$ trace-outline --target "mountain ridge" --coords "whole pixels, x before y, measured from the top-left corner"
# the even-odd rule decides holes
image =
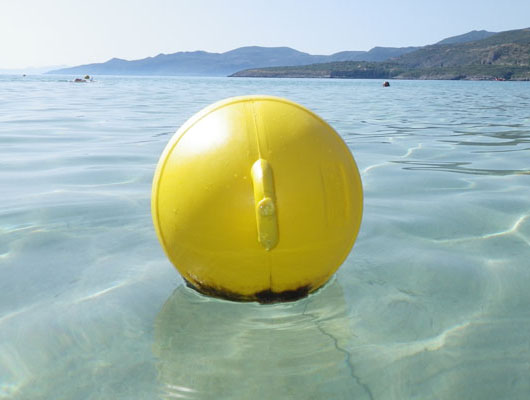
[[[478,40],[460,41],[450,44],[437,44],[425,46],[415,51],[378,63],[355,62],[347,61],[336,63],[316,64],[297,67],[288,67],[264,68],[241,71],[231,76],[240,77],[249,76],[260,77],[316,77],[341,78],[419,79],[522,80],[530,80],[530,28],[525,28],[497,33]]]
[[[452,44],[468,42],[478,40],[484,39],[494,35],[499,32],[494,32],[483,30],[473,30],[464,34],[449,37],[440,41],[434,44],[440,45],[443,44]]]
[[[382,61],[417,49],[417,47],[393,48],[376,47],[368,51],[344,51],[329,55],[314,55],[283,46],[278,47],[245,46],[222,53],[212,53],[201,50],[166,54],[162,53],[155,56],[136,60],[128,60],[113,58],[103,63],[95,63],[60,69],[47,72],[52,74],[127,75],[175,75],[226,76],[241,70],[256,67],[280,66],[285,65],[307,65],[307,64],[349,60],[354,61]]]
[[[363,78],[430,79],[528,79],[526,68],[530,68],[530,28],[525,28],[495,33],[483,30],[476,30],[444,39],[434,44],[420,47],[413,46],[396,48],[390,47],[375,47],[367,51],[343,51],[328,55],[313,55],[286,46],[274,47],[249,46],[233,49],[223,53],[212,53],[201,50],[163,54],[136,60],[128,60],[113,58],[103,63],[96,63],[61,69],[48,72],[58,74],[121,75],[176,75],[215,76],[304,77]]]

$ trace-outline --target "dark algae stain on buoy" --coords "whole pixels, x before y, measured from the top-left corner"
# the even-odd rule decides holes
[[[326,283],[344,261],[353,246],[360,227],[363,207],[362,183],[354,158],[341,137],[322,119],[302,106],[284,99],[270,96],[244,96],[223,100],[204,109],[184,124],[171,139],[160,158],[154,177],[151,202],[154,227],[165,253],[191,287],[206,295],[238,301],[257,301],[263,303],[292,301],[306,296]]]
[[[211,297],[240,302],[258,302],[262,304],[270,304],[274,303],[295,301],[305,297],[310,293],[310,286],[305,286],[292,290],[288,290],[281,292],[274,292],[270,290],[266,290],[246,296],[241,295],[241,294],[224,289],[208,286],[200,285],[202,286],[195,285],[186,280],[185,281],[187,286],[201,293]]]
[[[293,290],[288,290],[281,292],[274,292],[270,290],[267,290],[260,292],[255,295],[258,302],[265,304],[271,303],[284,302],[295,301],[305,297],[309,294],[310,290],[310,286],[304,286]]]

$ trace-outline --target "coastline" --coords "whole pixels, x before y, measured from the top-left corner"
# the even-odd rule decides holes
[[[342,62],[344,63],[313,64],[305,66],[291,67],[276,67],[248,69],[229,75],[229,77],[289,78],[370,79],[383,79],[432,80],[462,80],[485,81],[530,81],[530,67],[526,66],[480,65],[469,65],[444,67],[414,68],[391,63]]]

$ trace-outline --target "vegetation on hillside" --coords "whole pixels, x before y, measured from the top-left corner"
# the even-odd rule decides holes
[[[277,77],[338,78],[425,79],[514,80],[530,80],[530,28],[503,32],[488,37],[484,39],[462,43],[430,45],[385,62],[354,62],[350,61],[308,65],[304,66],[264,68],[245,70],[232,75],[239,77]]]

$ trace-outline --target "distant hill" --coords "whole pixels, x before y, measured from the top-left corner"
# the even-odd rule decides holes
[[[317,57],[285,47],[272,48],[254,47],[246,47],[237,49],[224,53],[211,53],[203,51],[187,52],[181,52],[170,54],[160,54],[155,57],[150,57],[138,60],[129,61],[121,59],[112,59],[104,63],[91,64],[51,71],[56,74],[129,75],[225,75],[238,69],[249,68],[256,65],[300,65],[324,61],[324,58]]]
[[[470,65],[482,65],[486,64],[527,66],[530,65],[530,28],[525,29],[501,32],[481,40],[463,43],[435,45],[426,46],[412,53],[406,54],[400,57],[396,60],[399,64],[411,67],[436,67]]]
[[[334,78],[429,79],[483,79],[530,80],[530,28],[497,33],[483,39],[445,44],[438,44],[427,46],[384,62],[375,63],[357,62],[348,61],[335,63],[316,64],[305,66],[263,68],[241,71],[233,75],[239,77],[248,76],[271,77],[327,77]],[[468,39],[475,35],[467,35]]]
[[[375,47],[368,51],[344,51],[329,55],[312,55],[287,47],[262,47],[256,46],[242,47],[223,53],[213,53],[202,51],[171,53],[131,61],[115,58],[103,63],[90,64],[53,70],[47,73],[79,75],[135,75],[228,76],[267,76],[280,75],[285,76],[315,74],[319,69],[318,76],[350,76],[355,69],[356,74],[377,76],[382,71],[393,71],[391,76],[408,77],[416,76],[419,70],[424,71],[422,77],[433,76],[458,78],[462,76],[469,77],[460,67],[474,65],[515,66],[519,67],[528,65],[528,29],[497,33],[485,31],[472,31],[465,34],[444,39],[433,45],[418,47]],[[479,75],[489,76],[500,71],[498,67],[485,71],[483,67]],[[517,77],[519,73],[506,71],[501,76]],[[373,62],[390,63],[383,66],[372,64]],[[348,66],[339,62],[358,62]],[[318,64],[320,67],[298,67]],[[477,67],[470,76],[476,77]],[[437,70],[432,75],[427,69]],[[417,70],[412,74],[411,69]]]
[[[323,55],[312,55],[287,47],[265,47],[252,46],[235,49],[224,53],[211,53],[203,51],[187,52],[181,52],[170,54],[160,54],[155,57],[151,57],[130,61],[114,58],[104,63],[98,63],[54,70],[49,72],[55,74],[96,75],[169,75],[226,76],[241,70],[250,68],[289,65],[302,65],[338,61],[382,61],[419,49],[415,47],[398,48],[384,47],[376,47],[368,51],[344,51],[329,56]]]
[[[476,31],[478,30],[474,30],[464,34],[451,37],[444,39],[435,44],[441,45],[448,44],[453,44],[469,42],[484,39],[496,34],[496,32],[491,32],[484,30]]]
[[[414,47],[403,47],[399,48],[387,47],[375,47],[368,51],[346,51],[333,54],[328,59],[322,62],[352,61],[385,61],[420,49],[420,47]]]

